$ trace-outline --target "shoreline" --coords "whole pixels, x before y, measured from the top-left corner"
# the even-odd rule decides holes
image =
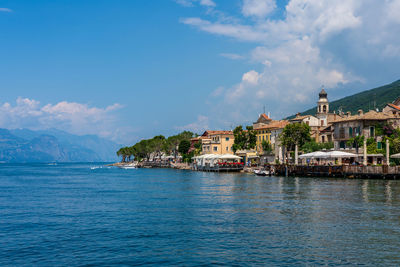
[[[275,176],[286,177],[325,177],[329,178],[360,179],[395,180],[400,179],[400,167],[386,166],[349,166],[345,165],[333,166],[324,166],[282,165],[275,165],[276,171]],[[163,164],[156,162],[140,162],[136,164],[137,168],[157,168],[174,169],[195,171],[190,164],[182,163],[175,163]],[[136,162],[118,162],[106,165],[107,166],[124,167]],[[259,167],[246,167],[239,173],[254,173],[254,170],[261,168]]]

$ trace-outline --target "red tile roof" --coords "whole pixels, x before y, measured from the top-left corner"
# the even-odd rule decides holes
[[[342,118],[341,118],[338,120],[332,121],[333,124],[341,122],[353,121],[362,120],[374,120],[381,121],[391,119],[397,119],[400,117],[391,114],[389,113],[381,112],[377,112],[373,110],[370,111],[359,115],[355,115]]]
[[[285,120],[280,120],[282,121],[274,121],[267,125],[264,125],[258,128],[253,129],[255,130],[259,130],[274,129],[280,129],[285,127],[289,122]]]
[[[390,103],[387,105],[395,109],[400,110],[400,107],[391,103]]]
[[[272,119],[268,117],[264,112],[263,114],[260,115],[264,118],[264,119],[269,120],[271,121]]]
[[[221,130],[213,131],[208,130],[206,131],[201,135],[203,136],[218,135],[233,135],[233,131],[225,131]]]

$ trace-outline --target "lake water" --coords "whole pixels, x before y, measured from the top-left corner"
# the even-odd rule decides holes
[[[191,266],[206,265],[253,266],[352,265],[359,264],[373,266],[400,266],[400,181],[264,177],[242,174],[220,174],[161,169],[141,169],[127,170],[103,167],[99,164],[0,164],[0,266],[63,266],[178,265]]]

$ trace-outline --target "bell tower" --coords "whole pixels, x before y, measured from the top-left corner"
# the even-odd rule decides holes
[[[317,115],[328,114],[329,112],[329,103],[326,92],[323,87],[321,91],[319,94],[319,99],[317,103]]]

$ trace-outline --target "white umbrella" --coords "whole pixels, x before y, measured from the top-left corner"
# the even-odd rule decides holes
[[[340,151],[329,151],[331,152],[327,152],[326,155],[329,158],[343,158],[358,157],[358,155],[351,153]]]
[[[398,154],[394,154],[389,157],[393,158],[400,158],[400,153],[396,153]]]
[[[219,156],[221,155],[213,154],[205,154],[203,158],[206,159],[213,159],[221,157]]]
[[[221,159],[242,159],[241,157],[234,155],[228,154],[224,154],[219,157]]]
[[[317,152],[313,152],[305,154],[299,156],[299,158],[324,158],[328,157],[326,155],[327,153],[326,152],[316,151]]]

